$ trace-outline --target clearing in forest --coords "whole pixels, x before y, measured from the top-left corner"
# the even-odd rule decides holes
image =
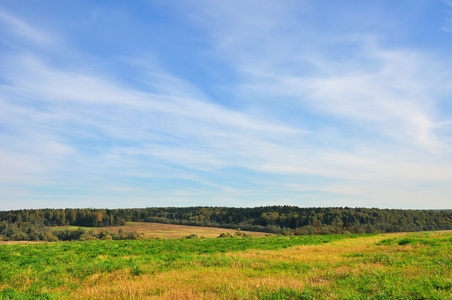
[[[127,232],[132,232],[134,231],[140,234],[143,234],[145,238],[163,238],[167,239],[178,238],[182,238],[195,233],[198,237],[213,238],[217,238],[220,234],[228,232],[233,234],[237,231],[234,229],[229,229],[213,227],[192,226],[146,222],[128,222],[123,226],[97,227],[89,227],[67,226],[53,228],[52,230],[58,230],[83,228],[87,230],[97,233],[103,230],[113,233],[117,233],[120,228]],[[263,236],[267,233],[259,232],[242,231],[245,233],[250,234],[254,237],[259,237]]]

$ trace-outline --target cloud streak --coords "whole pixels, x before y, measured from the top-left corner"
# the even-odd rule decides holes
[[[19,36],[23,39],[36,43],[44,44],[48,44],[52,42],[52,39],[49,34],[45,34],[36,29],[25,21],[21,19],[16,17],[5,11],[0,9],[0,23],[3,23],[3,28],[7,28],[6,32],[8,32],[12,35]]]
[[[307,16],[317,9],[315,4],[307,2],[300,7],[294,4],[276,3],[266,5],[227,3],[189,3],[173,9],[181,18],[180,22],[202,34],[202,46],[191,44],[186,57],[181,56],[180,61],[198,59],[197,72],[208,66],[205,77],[217,66],[217,77],[209,79],[209,87],[198,77],[159,55],[155,45],[136,49],[132,53],[147,53],[142,55],[97,57],[88,50],[71,49],[62,42],[76,38],[69,35],[62,40],[10,13],[0,12],[0,20],[9,27],[6,45],[28,41],[41,50],[22,49],[1,53],[0,88],[0,196],[3,206],[12,208],[11,198],[28,207],[44,207],[202,205],[241,205],[291,204],[305,206],[334,206],[425,207],[430,194],[436,197],[430,208],[446,207],[452,174],[450,125],[452,121],[449,109],[442,110],[451,89],[450,61],[441,61],[429,52],[408,47],[390,45],[385,38],[373,32],[347,30],[340,34],[324,25],[317,24]],[[60,63],[64,56],[71,63]],[[131,13],[128,6],[123,14]]]

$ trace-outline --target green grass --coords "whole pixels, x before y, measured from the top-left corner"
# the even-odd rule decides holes
[[[105,297],[122,299],[137,298],[146,298],[153,295],[171,299],[174,292],[189,293],[187,298],[224,299],[452,299],[452,233],[423,233],[404,235],[373,235],[347,236],[343,235],[214,239],[111,241],[64,242],[28,244],[0,244],[0,299],[54,299],[89,298],[100,299]],[[166,281],[178,283],[173,287],[167,287]],[[124,284],[119,286],[111,283],[119,280]],[[151,287],[148,282],[155,282]]]
[[[49,229],[52,231],[62,231],[67,229],[72,230],[76,230],[80,228],[87,230],[87,231],[94,230],[102,229],[104,227],[94,227],[76,226],[62,226],[58,227],[53,227]]]

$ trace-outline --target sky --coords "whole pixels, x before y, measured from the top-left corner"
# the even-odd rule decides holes
[[[119,208],[177,206],[224,206],[247,207],[274,205],[293,205],[303,207],[365,207],[415,209],[452,209],[452,1],[335,0],[227,1],[212,0],[162,1],[42,1],[2,0],[0,4],[0,210],[39,208]]]

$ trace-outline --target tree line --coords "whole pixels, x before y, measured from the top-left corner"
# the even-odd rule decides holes
[[[452,229],[452,210],[413,210],[339,207],[335,208],[305,208],[293,206],[267,206],[250,208],[216,207],[164,207],[121,209],[31,209],[7,211],[0,211],[0,240],[52,240],[55,236],[60,239],[55,233],[50,232],[50,227],[71,225],[91,227],[100,227],[124,225],[129,221],[155,222],[173,224],[218,227],[256,231],[287,235],[339,234],[352,233],[366,233],[403,232]]]

